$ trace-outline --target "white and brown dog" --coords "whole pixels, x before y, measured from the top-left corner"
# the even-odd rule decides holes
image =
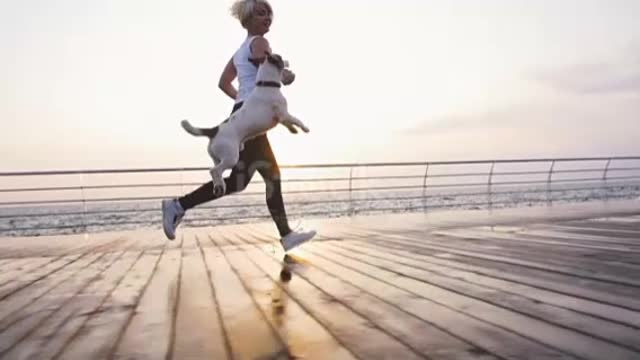
[[[297,133],[296,125],[306,133],[310,130],[298,119],[288,113],[287,102],[280,90],[282,75],[286,65],[281,56],[274,54],[268,54],[259,66],[256,78],[256,87],[247,98],[240,109],[235,112],[221,124],[212,128],[195,128],[187,120],[183,120],[181,124],[186,131],[195,136],[209,136],[208,152],[214,162],[214,166],[210,171],[213,182],[213,191],[215,196],[221,196],[226,192],[225,183],[222,176],[225,170],[233,168],[239,160],[239,153],[243,148],[244,142],[268,131],[280,123],[288,128],[290,132]]]

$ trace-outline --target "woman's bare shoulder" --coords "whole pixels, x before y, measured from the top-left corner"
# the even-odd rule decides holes
[[[256,36],[252,41],[250,45],[253,57],[259,57],[264,56],[265,52],[271,52],[271,49],[268,41],[265,37],[261,36]]]

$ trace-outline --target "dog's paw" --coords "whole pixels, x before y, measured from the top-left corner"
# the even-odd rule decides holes
[[[298,131],[292,124],[285,124],[285,125],[290,132],[297,135]]]
[[[213,186],[213,195],[217,198],[223,196],[225,193],[225,188],[224,184],[217,184]]]

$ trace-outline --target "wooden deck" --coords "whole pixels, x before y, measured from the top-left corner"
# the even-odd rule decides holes
[[[10,359],[285,359],[289,358],[326,359],[640,359],[640,201],[488,211],[466,211],[362,217],[306,221],[321,231],[316,240],[285,256],[276,242],[272,223],[181,230],[178,242],[165,241],[161,230],[53,237],[0,239],[0,357]]]

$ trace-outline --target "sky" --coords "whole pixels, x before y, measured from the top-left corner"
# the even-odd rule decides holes
[[[284,56],[297,76],[294,84],[283,89],[291,112],[312,128],[309,134],[293,135],[280,126],[268,134],[280,164],[313,163],[464,160],[549,157],[640,155],[640,25],[640,0],[326,0],[272,0],[275,18],[268,38],[274,51]],[[221,70],[247,34],[229,13],[229,0],[0,0],[0,171],[109,168],[210,166],[205,139],[188,136],[180,127],[180,120],[189,119],[193,125],[211,126],[224,121],[234,103],[216,87]]]

